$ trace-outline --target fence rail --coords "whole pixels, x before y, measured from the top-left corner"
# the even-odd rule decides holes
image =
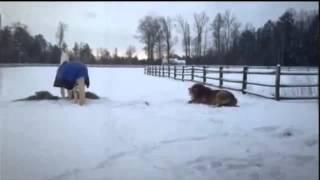
[[[319,69],[314,67],[303,67],[299,69],[298,67],[282,67],[278,65],[274,67],[269,67],[265,68],[266,72],[256,71],[258,70],[248,71],[254,69],[263,69],[262,67],[250,66],[202,66],[166,65],[158,66],[145,66],[144,71],[145,74],[148,75],[164,77],[172,78],[176,80],[189,81],[201,83],[211,86],[233,90],[242,92],[244,94],[248,94],[257,96],[269,99],[282,100],[294,100],[319,99],[319,95],[315,96],[295,96],[280,96],[280,88],[307,87],[319,87],[319,84],[281,84],[280,80],[282,75],[291,76],[291,75],[316,76],[318,77],[319,73]],[[255,82],[251,82],[247,80],[248,75],[270,75],[274,76],[274,84],[267,84]],[[247,85],[259,86],[263,87],[274,88],[274,95],[270,96],[259,94],[255,92],[251,92],[247,90]],[[242,79],[237,79],[223,78],[224,74],[242,74]],[[225,86],[224,82],[241,84],[241,88],[237,88]],[[218,81],[218,84],[208,83],[207,80],[213,80]],[[290,70],[296,70],[300,72],[284,72]],[[233,70],[229,69],[230,67],[239,68],[241,69]],[[208,76],[213,74],[217,74],[217,77]],[[316,72],[308,72],[308,70],[316,70]],[[215,68],[214,70],[208,68]]]
[[[15,67],[57,67],[61,64],[49,64],[31,63],[7,63],[9,64],[0,63],[0,68]],[[129,65],[113,64],[87,64],[88,67],[93,67],[110,68],[143,68],[146,66],[142,65]]]

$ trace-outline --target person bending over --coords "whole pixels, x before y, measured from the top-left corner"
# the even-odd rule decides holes
[[[75,103],[80,103],[78,104],[83,105],[85,102],[86,97],[85,96],[85,87],[86,85],[88,89],[90,83],[89,78],[87,66],[78,60],[74,60],[74,61],[67,62],[69,61],[64,61],[58,68],[54,83],[54,87],[58,87],[67,89],[70,98],[71,93],[74,99]],[[64,93],[61,95],[64,96]]]

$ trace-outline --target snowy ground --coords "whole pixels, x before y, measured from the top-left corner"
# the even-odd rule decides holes
[[[28,96],[39,90],[48,90],[55,95],[59,95],[59,89],[53,88],[52,85],[56,69],[51,67],[34,67],[20,68],[0,68],[0,137],[1,143],[0,180],[132,180],[152,179],[157,180],[210,180],[214,179],[233,180],[314,180],[319,178],[319,141],[318,102],[313,100],[299,101],[274,101],[234,92],[239,101],[240,108],[214,108],[203,105],[191,105],[186,103],[189,99],[187,89],[192,83],[143,75],[143,68],[90,68],[91,85],[89,90],[103,97],[101,100],[91,100],[84,108],[65,100],[34,102],[10,102],[11,100]]]

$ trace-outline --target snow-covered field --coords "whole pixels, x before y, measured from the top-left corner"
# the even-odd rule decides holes
[[[194,83],[143,75],[143,68],[89,68],[91,83],[89,90],[104,98],[97,100],[90,100],[86,106],[81,107],[66,100],[31,102],[11,102],[11,100],[28,96],[39,90],[48,90],[55,95],[59,95],[59,89],[52,87],[56,69],[52,67],[21,67],[17,68],[0,68],[0,137],[1,143],[0,180],[142,180],[146,179],[161,180],[211,180],[215,179],[232,180],[314,180],[319,178],[319,141],[318,102],[314,100],[286,101],[274,101],[234,92],[239,102],[240,107],[214,108],[203,105],[193,105],[185,103],[189,100],[187,89]]]

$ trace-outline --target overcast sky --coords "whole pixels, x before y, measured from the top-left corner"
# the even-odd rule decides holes
[[[188,19],[189,23],[193,24],[193,13],[206,12],[209,17],[211,22],[215,15],[219,12],[223,13],[225,10],[229,9],[243,25],[250,23],[256,27],[261,27],[268,19],[275,20],[289,8],[294,8],[298,10],[318,10],[319,2],[315,1],[305,2],[235,2],[228,1],[224,2],[142,2],[97,2],[0,2],[0,14],[2,14],[2,26],[9,25],[15,22],[19,21],[24,24],[28,25],[28,30],[32,35],[39,34],[43,34],[46,39],[52,43],[56,43],[55,35],[59,21],[65,22],[68,26],[66,34],[66,41],[70,49],[74,46],[74,42],[87,42],[93,49],[100,48],[108,48],[112,54],[117,47],[119,54],[123,53],[129,45],[134,45],[139,52],[139,57],[142,57],[142,49],[143,45],[134,37],[137,33],[138,21],[147,15],[157,15],[175,17],[180,14]],[[175,52],[180,53],[182,48],[180,41],[174,47]],[[182,38],[178,36],[179,40]]]

